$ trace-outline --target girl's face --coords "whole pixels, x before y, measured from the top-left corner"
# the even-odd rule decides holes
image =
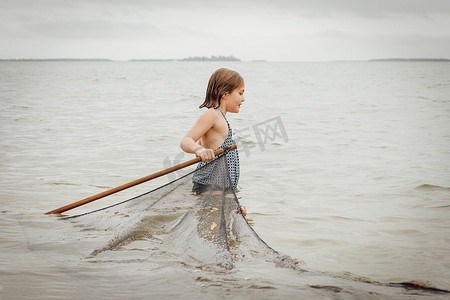
[[[226,108],[227,112],[236,113],[238,113],[241,105],[245,100],[244,96],[245,86],[243,83],[239,88],[235,89],[232,93],[225,95],[226,99]]]

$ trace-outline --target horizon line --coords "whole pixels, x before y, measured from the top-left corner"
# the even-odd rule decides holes
[[[419,57],[415,58],[401,57],[383,58],[361,59],[345,59],[323,60],[274,60],[258,59],[242,60],[229,55],[228,57],[222,56],[214,56],[208,57],[204,56],[200,57],[196,56],[197,57],[192,57],[180,59],[174,58],[144,58],[122,59],[98,58],[66,58],[62,57],[58,58],[0,58],[0,61],[71,61],[75,61],[120,62],[355,62],[400,61],[434,61],[439,62],[450,61],[450,59],[444,58],[421,58]],[[223,59],[225,58],[231,58],[229,59]]]

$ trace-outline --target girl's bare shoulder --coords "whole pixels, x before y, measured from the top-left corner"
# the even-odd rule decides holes
[[[217,122],[218,118],[217,110],[213,108],[209,108],[199,117],[199,121],[207,122],[208,123],[213,124]]]

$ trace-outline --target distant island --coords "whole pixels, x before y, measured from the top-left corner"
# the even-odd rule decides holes
[[[212,56],[208,57],[204,56],[197,56],[180,59],[133,59],[129,61],[241,61],[241,60],[231,55],[232,56]]]
[[[35,62],[46,62],[50,61],[61,62],[72,62],[70,61],[79,62],[85,61],[88,62],[112,62],[116,60],[101,58],[23,58],[21,59],[0,59],[0,61]],[[160,61],[164,62],[175,61],[241,61],[240,59],[231,55],[229,56],[212,56],[208,57],[204,56],[191,56],[186,58],[178,59],[132,59],[128,61]]]
[[[398,62],[396,61],[405,62],[450,62],[450,59],[438,58],[387,58],[383,59],[373,59],[368,61],[373,62]]]
[[[203,57],[196,56],[194,57],[190,57],[182,59],[180,60],[183,61],[241,61],[241,60],[233,56],[213,56],[209,57],[201,56]]]

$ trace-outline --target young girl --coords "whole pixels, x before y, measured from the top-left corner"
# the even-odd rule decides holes
[[[244,81],[240,74],[228,69],[222,68],[215,71],[210,78],[207,89],[205,100],[200,108],[206,107],[208,109],[199,118],[195,124],[187,134],[182,139],[180,145],[183,150],[188,153],[193,153],[202,159],[197,168],[198,169],[204,166],[209,161],[214,159],[214,151],[236,143],[232,140],[232,132],[226,117],[227,112],[238,113],[241,105],[244,101]],[[239,177],[239,158],[237,149],[228,152],[226,155],[232,186],[234,190],[237,185]],[[195,175],[193,179],[194,185],[193,190],[196,194],[200,194],[206,190],[208,185],[208,180],[211,175],[206,171]]]

